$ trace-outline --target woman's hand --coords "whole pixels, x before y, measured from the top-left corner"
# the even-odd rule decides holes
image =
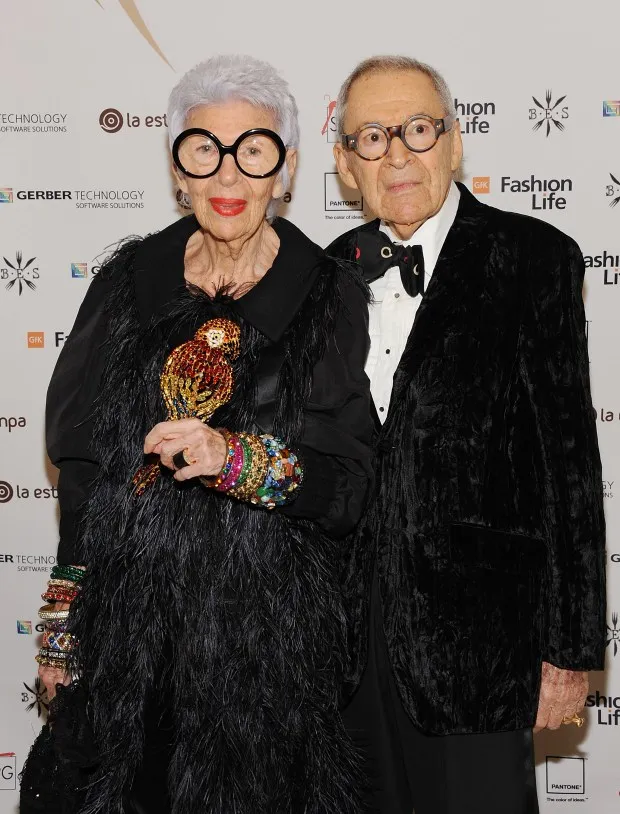
[[[219,474],[225,463],[227,451],[227,443],[221,433],[206,425],[196,418],[191,418],[159,423],[146,436],[144,447],[145,454],[156,454],[160,456],[161,463],[169,469],[175,470],[174,479],[181,481],[202,476],[213,476]],[[175,454],[184,451],[186,459],[194,463],[180,469],[176,468],[172,459]]]
[[[47,692],[48,701],[52,700],[56,693],[56,684],[68,685],[71,681],[71,676],[64,669],[49,666],[39,665],[38,670],[38,675],[44,685]],[[56,602],[54,605],[54,610],[68,610],[70,607],[70,603],[64,603]]]

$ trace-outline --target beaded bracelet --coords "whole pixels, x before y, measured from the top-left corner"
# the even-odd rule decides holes
[[[52,667],[60,669],[67,668],[68,662],[67,652],[57,651],[41,648],[38,655],[35,656],[35,660],[39,665]]]
[[[247,447],[251,452],[251,460],[246,478],[242,484],[237,484],[230,490],[230,494],[237,499],[245,501],[250,501],[257,488],[264,482],[268,469],[269,462],[265,449],[258,436],[246,433],[241,433],[240,436]]]
[[[51,579],[69,580],[75,583],[79,582],[85,576],[85,569],[79,568],[76,566],[60,565],[56,565],[52,568],[51,575]]]
[[[50,586],[41,597],[44,601],[49,601],[72,602],[78,594],[78,587],[70,588],[65,588],[53,586]]]
[[[297,455],[281,440],[271,435],[261,435],[260,439],[266,450],[269,462],[267,474],[263,483],[258,487],[250,500],[255,504],[259,504],[270,509],[289,501],[293,493],[301,486],[303,479],[303,468]]]
[[[52,610],[48,608],[53,608],[53,606],[47,605],[41,608],[38,613],[40,619],[45,621],[52,620],[67,620],[69,613],[69,609],[61,610]]]
[[[68,652],[73,649],[75,638],[72,634],[67,633],[66,630],[58,631],[54,631],[46,629],[43,635],[42,648],[62,652]]]

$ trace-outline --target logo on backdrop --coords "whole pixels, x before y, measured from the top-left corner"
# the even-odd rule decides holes
[[[472,177],[472,191],[476,194],[485,194],[490,193],[491,189],[491,178],[487,176]]]
[[[620,696],[602,695],[598,690],[593,694],[588,694],[585,704],[586,708],[597,708],[597,717],[596,721],[597,725],[606,726],[616,726],[620,725]]]
[[[321,132],[328,143],[334,143],[338,141],[338,135],[336,123],[335,109],[336,111],[337,100],[332,100],[329,94],[325,94],[324,98],[326,106],[325,111],[325,117]]]
[[[535,211],[542,210],[565,210],[569,199],[565,196],[573,191],[573,181],[569,178],[538,178],[532,174],[530,178],[520,179],[515,179],[509,176],[501,176],[501,193],[526,193],[530,195],[531,209]]]
[[[32,622],[29,620],[17,620],[17,633],[23,635],[31,635],[33,631],[32,626]]]
[[[615,481],[611,481],[603,480],[603,491],[605,499],[613,499],[614,495],[613,488]]]
[[[0,188],[0,203],[13,203],[13,188]]]
[[[560,795],[585,795],[585,758],[548,755],[546,759],[546,788],[547,794]]]
[[[610,177],[612,184],[607,185],[606,190],[606,196],[612,199],[609,204],[610,208],[616,207],[620,201],[620,180],[610,172]]]
[[[0,503],[6,503],[10,502],[14,494],[12,486],[8,482],[4,481],[0,481]]]
[[[22,703],[27,704],[25,711],[30,712],[36,708],[37,713],[37,717],[40,717],[43,711],[48,709],[46,690],[40,678],[37,676],[34,681],[33,688],[29,687],[24,681],[23,685],[26,691],[21,691],[21,697]]]
[[[586,269],[602,269],[603,274],[598,276],[603,285],[618,285],[620,282],[620,254],[614,254],[604,250],[601,254],[591,255],[585,255],[584,260]]]
[[[33,112],[6,112],[0,111],[0,133],[67,133],[67,128],[66,123],[68,114],[55,112],[51,113]]]
[[[612,645],[610,649],[615,657],[618,652],[620,640],[620,629],[618,626],[619,617],[617,612],[613,612],[611,618],[612,625],[607,624],[608,638],[606,644],[607,648]]]
[[[620,117],[620,100],[613,101],[607,100],[603,102],[603,117]]]
[[[129,128],[138,128],[142,126],[149,128],[159,128],[168,126],[167,119],[167,114],[139,116],[139,115],[128,113],[123,114],[118,110],[114,108],[107,108],[100,113],[99,120],[100,127],[107,133],[117,133],[124,127]]]
[[[480,101],[470,102],[464,102],[454,98],[454,104],[457,116],[458,116],[461,128],[461,133],[466,134],[488,134],[490,127],[490,117],[495,116],[496,110],[495,102],[484,102]]]
[[[143,198],[145,190],[133,189],[90,189],[68,190],[18,190],[14,192],[12,188],[0,188],[0,197],[4,190],[5,203],[28,201],[48,202],[57,201],[70,201],[75,202],[75,207],[80,209],[87,208],[97,209],[144,208]]]
[[[553,95],[551,90],[547,90],[544,98],[545,104],[541,103],[535,96],[531,96],[536,107],[529,107],[529,117],[530,121],[534,121],[532,128],[534,132],[541,130],[547,138],[552,131],[565,131],[565,126],[563,120],[567,120],[569,116],[568,105],[562,105],[567,95],[561,96],[555,101],[553,101]]]
[[[135,0],[119,0],[121,6],[128,16],[131,21],[142,36],[156,53],[160,56],[163,61],[172,68],[170,64],[149,30],[136,5]],[[95,0],[102,9],[103,7],[101,0]]]
[[[58,491],[56,486],[40,487],[33,488],[24,486],[17,484],[14,489],[8,481],[0,481],[0,503],[4,503],[9,502],[13,498],[21,500],[30,499],[58,499]]]
[[[0,790],[16,790],[16,781],[17,777],[16,768],[16,754],[13,752],[0,753]]]
[[[56,563],[56,556],[47,554],[22,554],[2,553],[0,556],[0,564],[9,565],[15,565],[17,571],[22,572],[30,571],[31,572],[43,572],[47,573]]]
[[[325,215],[326,219],[344,220],[359,219],[363,219],[363,215],[349,214],[344,213],[361,213],[363,209],[363,198],[358,190],[350,190],[346,187],[345,197],[340,186],[338,173],[334,172],[324,172],[324,201],[326,213],[341,213],[337,214]]]
[[[8,429],[9,433],[13,430],[18,428],[20,429],[26,427],[27,422],[25,417],[17,417],[9,416],[11,417],[0,416],[0,429]]]
[[[70,263],[71,277],[74,279],[85,279],[96,276],[102,267],[98,264],[90,264],[90,276],[89,273],[89,264],[85,262]]]
[[[33,257],[25,262],[21,250],[16,252],[15,261],[9,261],[4,255],[3,258],[5,266],[0,266],[0,281],[6,281],[5,288],[8,291],[16,291],[20,297],[25,289],[36,290],[36,285],[34,281],[39,279],[39,268],[33,265],[37,257]]]

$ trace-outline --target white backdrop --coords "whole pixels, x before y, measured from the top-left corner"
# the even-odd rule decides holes
[[[36,683],[37,611],[56,547],[57,506],[54,471],[45,457],[43,438],[44,397],[49,375],[104,248],[123,236],[157,231],[177,216],[167,158],[165,113],[168,93],[186,69],[215,53],[246,52],[273,62],[289,81],[300,105],[302,133],[301,162],[286,214],[322,245],[363,217],[363,203],[354,192],[342,196],[333,174],[333,103],[342,79],[358,60],[377,53],[403,53],[428,61],[444,73],[454,93],[465,136],[464,182],[488,204],[542,217],[577,238],[587,259],[586,302],[594,396],[604,467],[609,557],[608,670],[594,675],[586,727],[541,735],[537,740],[538,785],[542,811],[618,812],[620,781],[618,774],[620,706],[620,545],[617,541],[620,474],[620,394],[616,351],[620,338],[620,91],[617,36],[620,6],[611,0],[594,0],[586,5],[557,0],[522,0],[510,14],[495,0],[412,4],[409,0],[356,3],[235,2],[220,5],[193,0],[0,0],[0,343],[2,382],[0,393],[0,656],[0,814],[16,811],[16,775],[44,718],[44,700]]]

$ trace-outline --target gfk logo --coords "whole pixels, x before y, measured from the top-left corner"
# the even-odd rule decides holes
[[[490,193],[490,177],[473,177],[472,182],[472,189],[475,194],[479,194]]]
[[[29,349],[36,348],[44,348],[45,342],[44,336],[44,332],[27,332],[27,346]]]

